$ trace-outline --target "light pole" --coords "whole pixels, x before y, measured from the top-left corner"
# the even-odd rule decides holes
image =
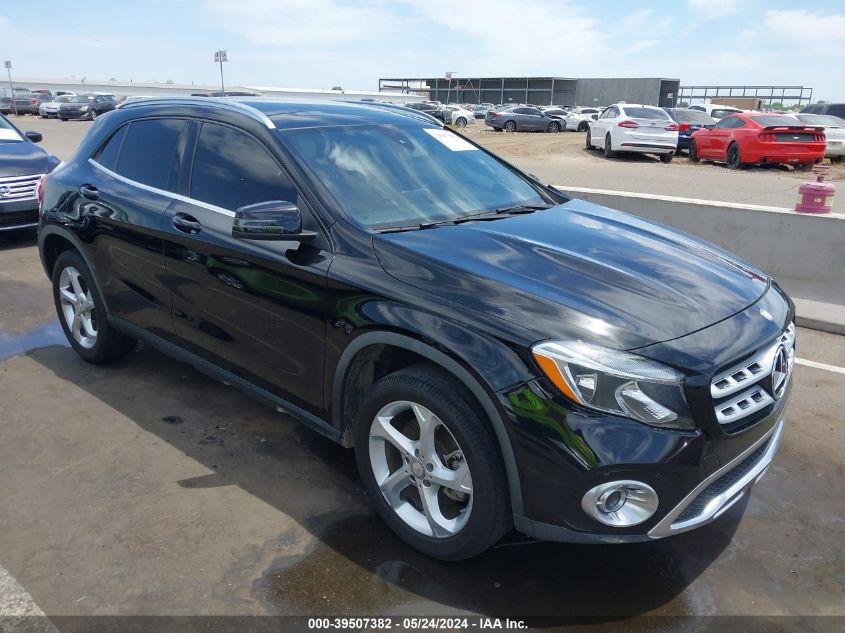
[[[449,71],[445,73],[445,77],[448,81],[447,86],[447,105],[449,102],[450,98],[451,84],[451,80],[453,75],[453,71]]]
[[[223,71],[223,62],[228,62],[227,55],[227,50],[217,50],[214,55],[214,61],[220,64],[221,91],[221,92],[225,92],[224,84]]]
[[[10,96],[13,108],[16,116],[18,116],[13,86],[10,71],[12,66],[11,61],[7,60],[4,63],[5,68],[7,71],[10,92]]]

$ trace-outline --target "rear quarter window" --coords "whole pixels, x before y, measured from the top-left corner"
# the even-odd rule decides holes
[[[124,125],[115,132],[97,152],[93,158],[97,163],[110,170],[115,171],[120,151],[128,126]]]
[[[175,162],[179,137],[186,124],[184,120],[172,119],[150,119],[148,120],[137,120],[130,123],[121,147],[115,171],[128,179],[163,190],[175,190]]]

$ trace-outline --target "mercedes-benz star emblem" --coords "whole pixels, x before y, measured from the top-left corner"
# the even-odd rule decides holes
[[[783,396],[789,375],[789,362],[787,353],[784,347],[780,345],[776,352],[773,364],[771,379],[772,395],[776,401]]]
[[[11,193],[12,191],[10,186],[6,185],[0,185],[0,198],[4,198],[8,197]]]

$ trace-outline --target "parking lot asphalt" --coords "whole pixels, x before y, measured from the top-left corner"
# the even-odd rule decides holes
[[[368,508],[356,474],[352,453],[189,367],[143,347],[112,366],[92,366],[81,361],[65,343],[54,313],[49,283],[41,268],[32,232],[0,235],[0,612],[29,595],[32,606],[51,616],[127,614],[208,615],[296,614],[307,615],[473,614],[535,618],[542,629],[570,623],[573,616],[599,616],[619,631],[656,630],[654,621],[637,616],[845,616],[844,470],[845,429],[840,418],[845,405],[844,338],[800,328],[797,356],[828,368],[798,364],[781,453],[753,492],[710,526],[661,541],[630,545],[572,545],[526,542],[516,534],[483,556],[463,563],[444,564],[418,555],[398,541]],[[66,159],[73,147],[60,147],[89,124],[34,121],[30,127],[45,132],[45,145]],[[794,620],[807,630],[835,630],[837,619]]]

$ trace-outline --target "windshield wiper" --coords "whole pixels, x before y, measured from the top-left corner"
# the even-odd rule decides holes
[[[464,216],[449,220],[444,220],[436,222],[429,222],[412,225],[382,228],[377,230],[381,233],[391,233],[418,230],[422,230],[446,226],[451,226],[474,221],[489,221],[507,218],[515,215],[532,213],[536,211],[550,208],[555,205],[518,205],[518,206],[498,208],[492,211],[487,211],[475,214]]]

